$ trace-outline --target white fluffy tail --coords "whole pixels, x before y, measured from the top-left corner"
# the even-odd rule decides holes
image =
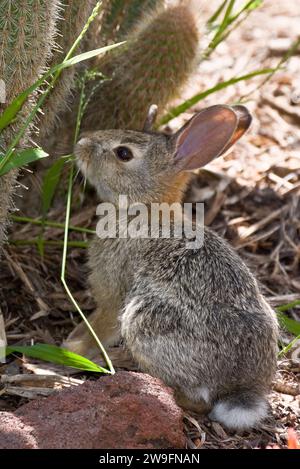
[[[216,402],[209,416],[213,420],[217,421],[230,429],[237,430],[244,430],[256,427],[265,419],[268,413],[268,405],[264,397],[250,392],[246,392],[226,397]]]

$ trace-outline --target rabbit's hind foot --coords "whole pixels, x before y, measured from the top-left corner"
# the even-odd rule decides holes
[[[204,386],[200,386],[193,389],[188,391],[186,389],[183,394],[183,392],[175,389],[175,399],[179,406],[186,410],[195,412],[199,414],[206,414],[210,411],[212,407],[209,401],[209,393],[208,389]]]

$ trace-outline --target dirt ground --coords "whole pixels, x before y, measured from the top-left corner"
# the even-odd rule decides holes
[[[210,96],[188,112],[171,122],[168,130],[175,130],[196,111],[207,105],[219,103],[233,103],[242,98],[254,116],[252,128],[232,152],[210,164],[205,170],[195,174],[186,199],[205,202],[205,223],[211,226],[231,243],[248,264],[259,280],[262,290],[270,303],[275,307],[300,299],[300,48],[268,82],[261,86],[265,78],[261,77],[237,84]],[[13,223],[9,233],[9,243],[5,249],[4,267],[0,273],[0,306],[4,315],[8,342],[12,344],[38,342],[59,344],[80,320],[64,292],[60,279],[62,230],[54,227],[46,228],[44,236],[47,241],[43,258],[39,253],[35,241],[41,233],[41,228],[30,223]],[[231,77],[243,75],[254,70],[276,66],[299,35],[300,13],[300,0],[279,1],[265,0],[264,5],[252,14],[217,50],[208,61],[202,62],[178,102]],[[283,448],[287,446],[287,431],[289,427],[300,428],[299,408],[300,396],[300,341],[286,355],[279,358],[278,372],[270,399],[273,414],[261,430],[239,436],[229,433],[218,424],[190,415],[186,416],[186,429],[189,448],[260,448],[276,446]],[[93,310],[94,303],[87,287],[86,249],[71,246],[68,254],[67,279],[72,292],[83,310],[87,314]],[[71,225],[94,229],[96,198],[91,189],[87,189],[83,197],[79,180],[74,191]],[[23,201],[16,200],[16,205],[22,207],[17,216],[38,217],[38,205],[31,202],[40,198],[41,179],[38,171],[32,176],[24,175],[28,191],[18,189]],[[16,384],[3,392],[0,402],[0,410],[12,410],[28,399],[39,395],[38,391],[27,394]],[[62,183],[48,219],[63,223],[65,212],[65,194]],[[0,369],[0,374],[21,374],[35,369],[17,360]],[[72,232],[69,238],[74,242],[88,241],[90,235]],[[216,2],[201,2],[204,17],[208,17]],[[300,321],[300,306],[287,310],[290,318]],[[282,328],[281,337],[284,346],[294,338]]]

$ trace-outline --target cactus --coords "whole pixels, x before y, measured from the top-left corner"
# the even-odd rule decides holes
[[[0,0],[0,77],[4,80],[6,87],[6,102],[8,103],[18,94],[33,83],[48,66],[60,62],[68,51],[83,27],[97,0],[86,0],[83,5],[77,0],[68,0],[62,4],[60,0],[54,0],[50,2],[46,0]],[[40,133],[38,137],[38,143],[42,144],[52,131],[59,112],[66,104],[67,98],[74,81],[75,69],[69,69],[64,71],[60,79],[47,100],[43,115],[40,119],[39,125]],[[5,235],[5,226],[8,210],[12,203],[11,198],[17,175],[17,171],[12,171],[0,179],[0,248]],[[3,132],[0,137],[0,151],[3,152],[17,130],[22,121],[26,118],[35,100],[31,100],[23,109],[19,116],[18,121]],[[25,145],[30,133],[29,128],[20,145]]]
[[[96,2],[95,0],[85,0],[84,5],[79,0],[65,0],[63,3],[63,12],[61,12],[59,19],[57,23],[58,34],[56,42],[57,48],[53,55],[52,60],[50,65],[54,65],[61,62],[66,54],[69,50],[77,37],[80,33],[90,14]],[[40,119],[39,124],[39,133],[38,142],[43,146],[45,141],[52,132],[58,120],[58,116],[61,111],[65,109],[75,80],[76,69],[72,67],[63,71],[58,82],[52,91],[45,104],[43,111],[43,115]],[[76,53],[81,52],[77,49]]]
[[[101,35],[106,42],[112,40],[116,42],[123,39],[135,25],[142,15],[144,15],[147,11],[152,10],[156,7],[164,4],[164,0],[112,0],[104,11],[104,16],[102,20]]]
[[[199,34],[193,13],[187,5],[179,5],[157,13],[156,11],[142,19],[134,32],[129,37],[126,46],[102,61],[98,62],[101,71],[111,77],[110,81],[101,83],[89,103],[82,124],[82,129],[87,130],[123,127],[134,129],[140,129],[145,118],[148,107],[153,103],[157,104],[161,111],[177,95],[179,90],[190,74],[194,64],[197,53]]]
[[[45,67],[47,58],[49,58],[54,42],[56,19],[57,21],[59,0],[49,2],[46,0],[23,0],[18,2],[11,0],[0,0],[0,28],[1,32],[0,41],[0,64],[1,76],[4,80],[6,84],[7,99],[8,101],[33,82]]]
[[[147,12],[153,10],[155,7],[164,5],[165,0],[102,0],[102,7],[97,17],[92,23],[86,36],[86,49],[94,49],[105,45],[123,40],[136,24],[141,17]]]
[[[13,98],[36,80],[41,72],[45,69],[47,60],[50,56],[54,42],[55,28],[58,12],[59,0],[50,1],[46,0],[24,0],[20,1],[6,0],[0,0],[0,77],[4,81],[6,89],[6,102],[9,103]],[[12,203],[11,198],[17,174],[16,170],[0,178],[0,248],[5,236],[5,226],[8,210]],[[32,102],[25,106],[16,123],[0,134],[0,149],[2,153],[30,109]],[[26,144],[26,135],[22,143]]]

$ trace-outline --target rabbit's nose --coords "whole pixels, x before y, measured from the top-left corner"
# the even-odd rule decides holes
[[[78,142],[75,146],[74,154],[80,159],[84,161],[88,161],[96,149],[96,144],[94,140],[88,137],[82,137],[84,138],[80,138]]]
[[[89,146],[93,143],[91,139],[87,137],[83,137],[78,140],[80,141],[78,141],[76,146],[80,147],[78,148],[83,148]]]

